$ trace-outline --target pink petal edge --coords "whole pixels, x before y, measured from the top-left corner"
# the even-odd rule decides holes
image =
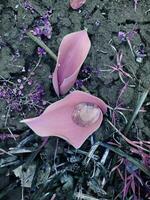
[[[70,0],[70,6],[74,9],[79,9],[82,5],[86,3],[86,0]]]
[[[80,148],[81,146],[90,135],[99,128],[102,122],[103,118],[103,114],[106,113],[107,109],[107,105],[100,99],[87,93],[79,91],[74,91],[63,99],[58,101],[47,107],[43,113],[38,117],[27,119],[20,121],[26,123],[36,134],[42,137],[51,136],[56,136],[61,138],[65,140],[69,143],[76,148]],[[90,126],[91,127],[81,127],[76,124],[72,121],[72,113],[75,105],[82,102],[88,102],[97,104],[101,109],[102,113],[101,112],[101,117],[95,124]]]

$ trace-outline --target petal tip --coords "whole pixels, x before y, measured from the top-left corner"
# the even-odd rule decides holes
[[[86,3],[86,0],[70,0],[70,5],[72,9],[77,10],[78,9]]]

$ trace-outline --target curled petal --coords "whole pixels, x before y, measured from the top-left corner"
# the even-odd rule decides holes
[[[57,95],[61,94],[63,95],[68,92],[75,82],[77,78],[77,76],[83,63],[86,58],[91,46],[91,42],[90,41],[86,29],[82,31],[76,32],[66,35],[63,39],[60,45],[58,53],[58,57],[56,66],[53,75],[53,84],[55,91]]]
[[[84,142],[93,132],[99,128],[102,122],[103,118],[103,114],[106,113],[107,109],[107,105],[100,99],[94,96],[84,92],[78,91],[74,91],[63,99],[54,103],[47,107],[47,109],[38,117],[23,120],[22,122],[26,123],[35,133],[42,137],[52,136],[56,136],[62,138],[76,148],[79,148]],[[74,116],[75,110],[78,104],[78,110],[83,103],[84,107],[82,107],[80,116],[82,120],[84,120],[85,124],[81,123],[75,121]],[[87,118],[85,110],[86,112],[85,102],[86,102],[88,106],[87,107]],[[91,105],[94,105],[94,110],[91,112]],[[92,114],[90,117],[90,111]],[[99,111],[96,109],[99,108]]]
[[[79,9],[82,5],[86,3],[86,0],[70,0],[70,6],[74,9]]]

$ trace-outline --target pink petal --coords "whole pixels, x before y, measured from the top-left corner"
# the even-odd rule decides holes
[[[66,35],[63,39],[60,45],[58,53],[58,57],[57,62],[54,73],[53,74],[53,84],[55,91],[57,95],[62,94],[62,95],[68,92],[75,82],[81,67],[83,63],[87,56],[91,46],[91,43],[88,36],[87,31],[83,30],[83,31],[76,32]]]
[[[107,105],[100,99],[87,93],[79,91],[74,91],[63,99],[54,103],[47,107],[47,108],[43,113],[43,114],[38,117],[23,120],[22,122],[26,123],[35,133],[42,137],[51,136],[56,136],[62,138],[76,148],[79,148],[84,142],[93,132],[99,128],[103,119],[103,114],[106,113],[107,109]],[[101,116],[96,123],[91,125],[92,126],[84,127],[78,126],[72,119],[72,114],[75,106],[80,103],[82,103],[85,102],[93,103],[99,106],[101,110],[102,111]]]
[[[74,9],[79,9],[84,3],[85,5],[86,0],[70,0],[70,6]]]

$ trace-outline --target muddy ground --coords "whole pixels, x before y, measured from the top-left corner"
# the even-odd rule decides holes
[[[43,41],[57,54],[59,45],[62,39],[66,34],[86,28],[92,44],[90,52],[83,66],[88,66],[92,70],[90,77],[84,84],[90,92],[106,101],[111,107],[115,107],[116,102],[119,94],[124,85],[123,81],[120,78],[118,72],[111,73],[103,70],[111,69],[109,66],[116,64],[116,53],[115,48],[119,52],[123,52],[123,57],[124,71],[130,74],[132,78],[123,75],[123,80],[129,84],[121,98],[122,107],[132,109],[135,107],[138,98],[142,91],[150,86],[150,0],[145,0],[139,1],[136,11],[134,9],[134,1],[130,0],[88,0],[84,6],[78,10],[74,10],[69,7],[68,0],[31,0],[28,8],[24,0],[0,0],[0,83],[2,87],[5,84],[12,90],[19,85],[20,80],[24,83],[26,77],[30,77],[32,84],[26,84],[22,90],[23,96],[17,97],[22,99],[24,96],[28,96],[35,88],[35,85],[41,84],[43,90],[40,101],[35,105],[28,105],[28,101],[24,103],[20,110],[16,110],[9,107],[9,102],[4,98],[0,98],[0,134],[9,133],[10,130],[16,134],[24,133],[28,128],[19,121],[24,118],[36,116],[43,111],[46,106],[58,99],[52,87],[51,76],[56,64],[47,54],[42,56],[39,65],[32,75],[31,73],[39,60],[39,56],[37,50],[38,45],[27,36],[26,32],[33,29],[38,21],[48,10],[52,10],[52,14],[49,18],[52,28],[52,37],[49,39],[42,37]],[[135,139],[134,133],[138,128],[139,135],[142,139],[147,140],[147,136],[150,135],[150,96],[149,94],[143,106],[146,112],[141,112],[138,117],[134,122],[134,126],[129,138]],[[131,32],[136,29],[136,34],[132,37],[131,41],[133,52],[127,42],[119,40],[118,35],[118,31],[127,32]],[[110,130],[105,121],[100,130],[95,134],[97,141],[99,138],[103,140],[110,138]],[[21,187],[17,187],[15,192],[10,191],[5,199],[21,199]],[[142,44],[146,55],[140,61],[134,56]],[[14,177],[9,178],[7,177],[2,185],[0,185],[0,189],[6,187],[11,182]],[[119,128],[123,128],[126,122],[118,116]],[[84,79],[88,75],[81,71],[79,75],[78,79]],[[129,119],[133,111],[123,111],[124,115]],[[53,146],[55,146],[56,141],[53,137],[49,142]],[[6,141],[2,141],[2,146],[9,145]],[[61,141],[62,148],[67,144],[63,141]],[[0,179],[5,178],[1,174]],[[62,150],[59,146],[60,154]],[[17,194],[15,198],[12,194]],[[26,195],[28,200],[31,198]],[[3,170],[0,173],[3,174]]]

